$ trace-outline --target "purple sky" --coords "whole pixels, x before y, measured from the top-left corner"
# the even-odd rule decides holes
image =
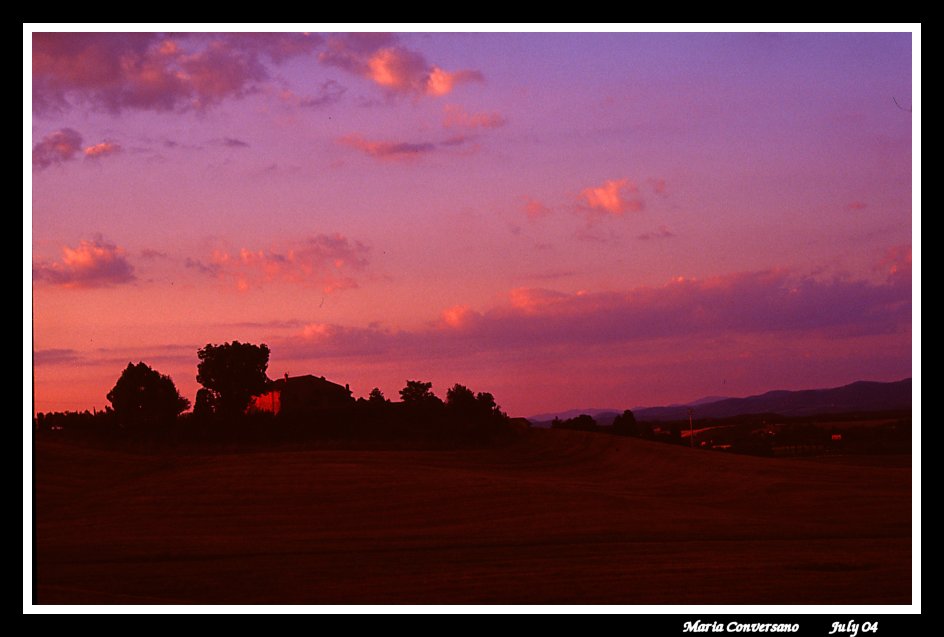
[[[512,416],[576,407],[618,408],[850,383],[861,379],[891,381],[912,375],[912,253],[920,251],[912,189],[914,98],[911,32],[883,33],[135,33],[38,33],[25,37],[31,54],[31,254],[28,268],[34,315],[36,410],[99,408],[126,363],[143,361],[172,378],[191,401],[196,391],[197,348],[237,339],[271,346],[270,376],[311,373],[349,384],[357,397],[378,386],[392,398],[408,379],[429,380],[440,397],[456,381],[492,394]]]

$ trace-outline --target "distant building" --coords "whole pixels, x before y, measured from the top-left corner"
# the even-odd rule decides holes
[[[354,402],[348,385],[343,386],[312,375],[289,377],[287,373],[283,378],[270,382],[265,392],[254,397],[250,405],[250,410],[275,414],[283,413],[296,414],[336,410],[350,406]]]

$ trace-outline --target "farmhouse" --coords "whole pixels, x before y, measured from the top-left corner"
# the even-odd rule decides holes
[[[348,385],[343,386],[326,380],[323,376],[319,377],[308,375],[290,377],[286,374],[283,378],[270,382],[265,392],[254,397],[250,406],[251,410],[276,414],[283,413],[290,414],[320,412],[341,409],[349,406],[354,402]]]

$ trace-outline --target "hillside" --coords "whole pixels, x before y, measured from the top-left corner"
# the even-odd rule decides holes
[[[791,417],[825,414],[882,411],[909,409],[912,405],[912,383],[911,378],[888,383],[861,381],[837,388],[794,391],[778,390],[743,398],[730,398],[708,402],[698,401],[690,404],[643,408],[634,411],[636,418],[643,421],[685,420],[688,416],[688,408],[693,406],[696,418],[726,418],[744,414],[754,414],[765,413]]]
[[[38,441],[35,456],[35,542],[39,603],[181,604],[582,603],[647,604],[906,604],[911,602],[911,469],[882,461],[875,466],[734,456],[584,432],[531,430],[501,449],[442,451],[340,450],[278,450],[234,453],[134,454]]]

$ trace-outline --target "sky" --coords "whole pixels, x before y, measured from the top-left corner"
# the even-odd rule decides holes
[[[489,393],[513,417],[576,408],[627,408],[684,402],[707,396],[746,396],[770,390],[840,386],[857,380],[895,381],[913,375],[913,286],[920,276],[920,189],[914,187],[916,82],[911,27],[890,25],[885,32],[777,32],[776,25],[745,32],[440,32],[254,32],[156,31],[140,24],[123,32],[71,32],[36,24],[24,31],[25,187],[30,190],[24,270],[36,411],[100,409],[126,364],[141,361],[173,379],[184,396],[194,400],[198,348],[235,340],[270,346],[269,376],[315,374],[349,386],[357,398],[378,387],[392,399],[408,380],[430,381],[440,398],[455,382]]]

